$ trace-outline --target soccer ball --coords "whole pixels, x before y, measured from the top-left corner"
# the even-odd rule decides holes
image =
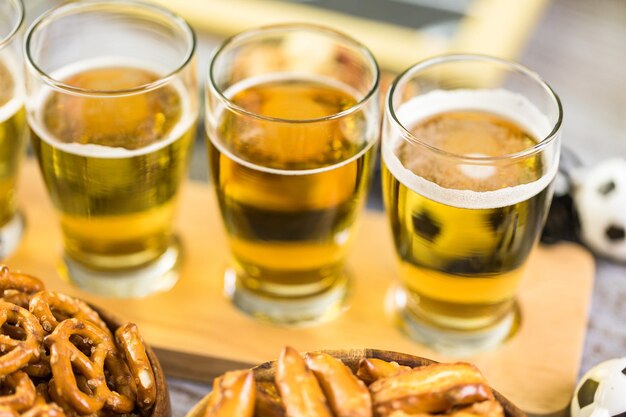
[[[603,362],[589,370],[583,377],[576,388],[571,404],[570,411],[571,417],[622,417],[626,415],[626,357],[624,358],[614,359]]]
[[[626,261],[626,160],[621,158],[606,160],[574,180],[573,195],[574,203],[576,207],[580,224],[580,239],[589,247],[597,253],[616,260]]]

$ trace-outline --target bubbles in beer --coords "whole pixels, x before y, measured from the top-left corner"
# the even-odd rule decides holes
[[[126,158],[150,153],[170,144],[186,132],[195,121],[195,116],[190,110],[190,99],[180,81],[176,80],[163,86],[146,91],[123,92],[150,84],[162,78],[160,72],[143,63],[132,61],[127,62],[112,58],[85,61],[69,65],[53,73],[54,78],[85,93],[60,93],[43,86],[34,111],[30,112],[30,124],[40,137],[51,145],[70,153],[83,156],[105,158]]]
[[[80,62],[61,69],[54,76],[68,85],[85,90],[81,93],[42,86],[39,96],[29,102],[29,120],[33,134],[33,148],[39,161],[44,180],[55,205],[60,212],[66,252],[73,260],[96,269],[111,269],[128,268],[146,264],[161,256],[171,243],[172,222],[178,190],[185,175],[190,148],[194,138],[194,122],[197,115],[191,111],[190,98],[176,78],[155,88],[125,93],[121,90],[138,87],[162,78],[158,69],[132,62],[100,59],[96,61]]]
[[[246,115],[225,111],[220,126],[220,130],[213,133],[213,145],[232,159],[252,169],[283,175],[306,175],[331,169],[350,163],[367,151],[377,138],[370,132],[371,124],[365,110],[359,110],[348,116],[341,114],[345,111],[354,110],[358,94],[343,83],[324,77],[295,75],[291,73],[279,73],[250,78],[231,87],[223,94],[235,104],[251,114]]]
[[[403,282],[415,301],[415,313],[447,327],[482,326],[499,319],[508,309],[528,255],[534,246],[550,200],[551,192],[550,184],[555,174],[556,164],[554,150],[531,151],[549,132],[548,120],[530,102],[519,95],[504,90],[438,91],[418,96],[400,107],[396,115],[410,135],[391,126],[383,145],[385,201],[391,222],[397,252],[400,258]]]
[[[19,65],[10,49],[0,50],[0,227],[12,219],[16,210],[16,198],[15,191],[20,161],[21,161],[27,137],[27,131],[23,106],[23,97],[19,72]]]
[[[23,107],[23,101],[22,82],[19,65],[15,57],[10,50],[0,50],[0,122],[7,120]]]
[[[1,58],[0,60],[0,107],[7,103],[12,97],[14,92],[14,80],[13,76]],[[0,119],[3,119],[0,115]]]
[[[320,77],[303,78],[292,74],[274,75],[270,77],[257,77],[235,85],[225,95],[246,112],[230,109],[223,110],[215,127],[208,129],[211,171],[233,254],[246,278],[244,284],[251,290],[275,297],[280,293],[287,297],[320,292],[333,285],[341,274],[344,257],[352,234],[354,221],[363,203],[372,162],[374,137],[368,136],[370,121],[366,112],[359,109],[352,111],[357,101],[354,95],[340,84]],[[341,114],[349,108],[349,114]]]

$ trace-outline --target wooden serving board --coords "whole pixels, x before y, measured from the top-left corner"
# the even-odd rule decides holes
[[[28,161],[23,168],[19,197],[27,218],[27,231],[19,250],[6,262],[12,269],[20,269],[44,279],[50,289],[72,293],[138,324],[146,340],[156,348],[166,373],[209,382],[211,377],[231,368],[260,363],[276,358],[282,346],[289,344],[301,351],[364,347],[397,351],[439,360],[449,360],[407,339],[393,324],[391,315],[384,307],[385,295],[396,277],[395,263],[390,234],[383,213],[366,212],[348,263],[355,280],[355,290],[348,310],[332,322],[308,328],[288,329],[258,323],[235,309],[223,295],[222,275],[228,260],[228,247],[212,190],[206,184],[189,182],[184,187],[178,219],[178,231],[185,247],[185,259],[180,281],[171,291],[138,299],[116,299],[93,296],[78,290],[60,279],[56,269],[60,261],[61,237],[56,217],[34,161]],[[564,409],[572,394],[577,376],[585,332],[594,271],[593,259],[589,253],[575,245],[564,244],[537,250],[532,257],[527,279],[523,282],[519,297],[523,317],[520,333],[496,350],[466,359],[477,364],[486,375],[491,385],[525,411],[535,414],[551,414]]]

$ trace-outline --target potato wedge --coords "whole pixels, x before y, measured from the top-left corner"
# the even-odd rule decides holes
[[[287,417],[332,417],[327,401],[317,380],[313,373],[308,369],[304,360],[297,351],[290,347],[285,347],[282,351],[278,360],[275,378],[275,382],[284,405]]]
[[[395,410],[388,415],[388,417],[434,417],[434,415],[433,414],[425,413],[421,413],[409,414],[402,410]],[[435,416],[440,417],[445,417],[448,415],[444,414],[438,414]]]
[[[255,417],[285,417],[285,410],[276,386],[273,382],[265,381],[263,382],[257,382],[257,387],[255,409]]]
[[[214,379],[213,390],[210,400],[204,415],[206,417],[253,417],[254,413],[255,403],[256,385],[252,370],[246,371],[236,371],[228,372],[222,376]]]
[[[368,385],[381,378],[391,376],[397,373],[411,370],[411,367],[400,365],[396,362],[388,362],[380,359],[372,358],[360,359],[356,375]]]
[[[420,367],[375,381],[369,387],[372,397],[374,411],[377,416],[387,417],[396,410],[401,410],[408,414],[429,413],[444,413],[449,411],[454,407],[494,399],[493,394],[480,372],[472,365],[465,363],[456,363],[454,364],[436,364]]]
[[[449,417],[504,417],[504,411],[502,407],[498,401],[494,400],[489,400],[487,401],[477,402],[466,407],[461,408],[450,413],[449,412]]]
[[[457,409],[445,414],[437,414],[436,417],[504,417],[504,410],[498,401],[494,400],[489,400],[487,401],[479,402]],[[433,417],[433,415],[428,413],[422,413],[410,414],[401,410],[397,410],[388,415],[391,417]]]
[[[342,361],[324,353],[319,352],[317,353],[310,353],[304,356],[309,369],[313,371],[325,394],[332,411],[336,417],[372,417],[371,398],[369,391],[363,382],[356,377],[352,372]]]

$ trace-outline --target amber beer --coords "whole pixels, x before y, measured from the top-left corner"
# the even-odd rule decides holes
[[[209,155],[212,175],[236,266],[248,290],[272,298],[295,297],[323,292],[336,283],[343,273],[343,262],[353,234],[355,220],[363,204],[374,154],[373,139],[364,136],[362,128],[367,116],[361,111],[339,119],[313,123],[290,123],[288,120],[317,119],[342,112],[356,104],[356,99],[347,89],[323,79],[259,77],[231,88],[227,95],[233,103],[264,118],[239,120],[229,112],[224,112],[214,135],[209,135]],[[278,123],[270,118],[284,120]]]
[[[5,0],[0,3],[0,260],[8,257],[16,250],[23,234],[25,223],[18,209],[17,196],[17,180],[21,161],[23,157],[28,132],[24,107],[25,94],[22,74],[23,66],[21,51],[22,37],[22,26],[24,22],[24,7],[21,0]]]
[[[362,45],[341,33],[321,26],[302,24],[284,24],[253,29],[226,40],[216,52],[210,64],[206,98],[206,123],[210,167],[215,191],[228,238],[232,259],[224,275],[224,291],[239,309],[258,319],[281,325],[304,325],[332,319],[343,310],[353,281],[345,267],[346,256],[354,236],[355,226],[364,203],[378,137],[378,67],[371,53]]]
[[[542,229],[552,196],[552,183],[558,167],[561,109],[558,99],[546,84],[535,74],[517,64],[490,57],[471,55],[450,55],[430,59],[411,67],[392,84],[387,105],[382,147],[384,198],[399,263],[401,286],[392,295],[401,328],[413,338],[447,354],[468,355],[496,346],[516,331],[520,315],[515,303],[515,295],[526,272],[529,259]]]
[[[416,155],[410,144],[402,143],[397,150],[400,160],[390,157],[385,160],[383,175],[385,200],[399,258],[402,278],[415,301],[416,313],[422,314],[435,324],[462,329],[486,326],[509,311],[520,279],[523,275],[527,259],[542,226],[551,195],[549,181],[541,181],[544,170],[540,155],[522,163],[498,167],[470,166],[453,167],[440,164],[424,155]],[[526,128],[496,114],[467,110],[440,113],[417,122],[411,133],[434,146],[442,146],[448,151],[495,156],[518,152],[536,144],[537,140]],[[434,196],[426,182],[421,188],[412,176],[418,176],[425,181],[435,181],[446,190]],[[411,167],[410,172],[399,165]],[[515,184],[534,184],[528,187]],[[484,205],[486,199],[493,200]]]
[[[19,69],[18,64],[8,51],[0,51],[0,229],[14,219],[16,212],[16,190],[18,170],[26,142],[28,130],[26,125],[25,114],[23,107],[24,95],[20,83],[22,78],[17,76]],[[0,242],[0,259],[2,256],[2,242]]]
[[[36,103],[37,108],[29,112],[34,148],[45,183],[60,214],[66,254],[71,260],[94,270],[108,271],[140,267],[153,261],[163,254],[172,242],[172,219],[181,181],[185,175],[190,148],[193,141],[195,116],[190,108],[188,93],[175,82],[145,92],[124,94],[94,95],[71,94],[47,88]],[[89,62],[73,64],[54,75],[68,86],[86,91],[93,90],[121,91],[152,83],[163,76],[151,68],[117,62],[100,61],[95,64]]]

